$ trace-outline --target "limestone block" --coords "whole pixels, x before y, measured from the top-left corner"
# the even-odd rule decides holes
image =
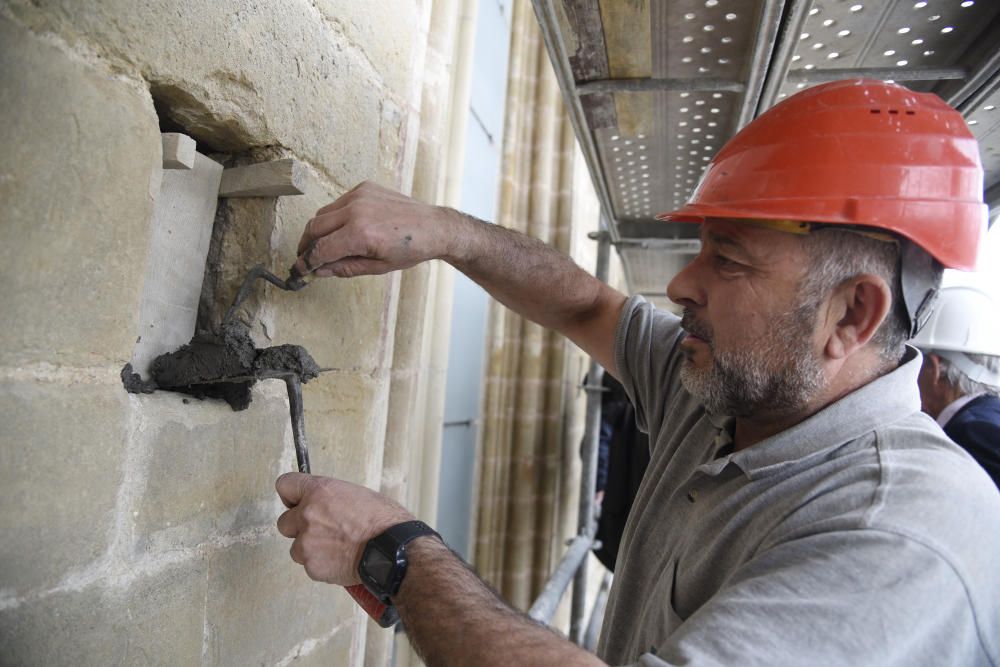
[[[395,284],[392,275],[345,279],[331,278],[314,280],[306,289],[290,294],[268,288],[268,304],[273,310],[273,337],[278,342],[294,342],[304,346],[322,367],[348,371],[373,372],[388,365],[392,350]],[[315,179],[306,180],[306,192],[302,197],[283,198],[278,201],[277,222],[273,239],[280,271],[284,271],[294,263],[297,244],[306,223],[318,209],[334,200],[339,193],[331,192]]]
[[[0,611],[0,644],[3,648],[3,663],[11,665],[201,665],[204,628],[204,603],[207,578],[205,563],[197,559],[130,582],[127,586],[108,588],[93,586],[77,591],[61,592]]]
[[[386,3],[342,3],[338,10],[360,16],[370,11],[385,18],[375,21],[366,45],[388,50],[384,66],[374,66],[368,54],[348,38],[335,15],[321,16],[309,0],[264,3],[242,0],[221,3],[186,0],[140,3],[127,0],[81,3],[76,0],[10,0],[11,12],[28,23],[53,31],[74,44],[81,44],[149,82],[151,91],[169,117],[187,130],[203,150],[230,152],[280,144],[347,187],[376,174],[380,98],[391,95],[405,108],[409,91],[411,65],[407,22],[414,13],[403,0]],[[399,66],[401,81],[387,88],[380,68],[395,75]],[[379,22],[399,27],[380,33]],[[211,57],[207,57],[206,45],[211,45]]]
[[[296,653],[294,660],[291,664],[295,667],[329,667],[333,665],[345,667],[361,667],[366,664],[365,657],[359,649],[357,640],[359,632],[365,629],[361,623],[349,623],[333,632],[332,636],[325,637],[320,640],[308,641],[301,651]],[[390,638],[392,637],[391,630],[369,628],[369,632],[379,632]],[[391,660],[386,660],[385,664],[391,664]]]
[[[325,373],[307,386],[304,399],[307,431],[310,435],[310,450],[313,472],[317,474],[337,477],[378,489],[380,485],[382,454],[388,404],[389,374],[374,376],[364,374]]]
[[[317,0],[316,6],[323,15],[342,29],[350,41],[363,51],[380,75],[386,86],[405,100],[412,79],[420,74],[412,71],[416,46],[424,39],[421,15],[427,3],[408,0],[397,0],[374,3],[360,3],[350,0]]]
[[[384,277],[367,277],[347,280],[331,279],[313,281],[308,288],[295,293],[294,298],[273,299],[276,337],[283,342],[295,342],[309,350],[321,367],[343,370],[372,372],[384,366],[392,345],[391,330],[387,331],[388,308],[390,281]]]
[[[378,152],[378,161],[375,180],[384,186],[407,193],[411,192],[415,162],[417,151],[416,141],[407,141],[409,132],[416,134],[415,128],[419,126],[419,118],[410,118],[417,116],[416,112],[409,113],[399,107],[391,99],[383,99],[380,106],[381,111]]]
[[[288,553],[291,541],[279,535],[276,530],[257,544],[236,544],[211,556],[206,613],[209,628],[208,637],[209,663],[238,665],[275,664],[291,653],[305,639],[325,637],[335,626],[352,623],[355,612],[355,603],[342,588],[309,580],[302,567],[291,560]],[[349,664],[349,656],[336,656],[328,664]]]
[[[94,364],[110,361],[119,364],[129,358],[135,339],[138,304],[149,241],[152,194],[160,178],[161,139],[151,102],[139,90],[68,55],[6,19],[0,21],[0,103],[5,121],[0,126],[0,199],[4,207],[0,236],[0,311],[8,325],[0,329],[0,366],[38,362]]]
[[[205,266],[215,217],[218,187],[223,170],[222,165],[195,151],[190,170],[165,170],[152,215],[153,236],[151,240],[140,306],[137,341],[132,360],[133,370],[148,378],[148,365],[158,355],[173,351],[190,340],[194,333],[201,293]]]
[[[223,173],[218,195],[220,197],[273,197],[289,195],[298,195],[303,193],[303,182],[305,178],[305,166],[297,160],[287,158],[226,169]]]
[[[164,169],[192,169],[195,164],[196,142],[186,135],[179,133],[165,133],[161,134],[163,158],[162,164]]]
[[[283,472],[294,469],[294,456],[288,411],[283,381],[271,380],[256,385],[252,405],[246,411],[234,412],[222,401],[191,399],[167,392],[137,397],[144,424],[141,445],[147,452],[144,485],[133,506],[135,542],[133,548],[136,553],[155,553],[180,547],[193,547],[213,537],[240,532],[255,527],[272,525],[280,513],[281,504],[274,490],[274,480]],[[307,405],[309,390],[313,383],[305,387]]]
[[[118,383],[60,385],[55,383],[5,380],[0,383],[0,465],[0,520],[4,536],[0,543],[0,591],[17,596],[43,585],[54,585],[71,569],[81,568],[104,554],[110,541],[125,452],[125,420],[127,396]]]

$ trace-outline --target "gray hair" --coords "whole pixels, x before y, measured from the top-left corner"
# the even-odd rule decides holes
[[[942,369],[949,384],[961,391],[963,395],[973,395],[983,393],[1000,396],[1000,387],[995,386],[972,380],[962,371],[946,358],[938,356]],[[995,373],[1000,370],[1000,356],[967,353],[962,353],[976,364],[982,366]]]
[[[883,279],[890,288],[892,304],[889,312],[870,342],[878,349],[885,367],[897,363],[903,354],[905,341],[909,338],[909,319],[903,299],[900,275],[900,243],[869,237],[850,230],[825,227],[807,234],[803,238],[809,261],[808,268],[802,284],[803,296],[816,303],[820,302],[832,289],[861,274],[873,274]]]

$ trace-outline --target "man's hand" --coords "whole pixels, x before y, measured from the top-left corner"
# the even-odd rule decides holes
[[[415,519],[404,508],[390,499],[369,489],[340,480],[293,472],[282,475],[276,482],[276,489],[282,501],[289,509],[280,516],[277,522],[278,531],[286,537],[294,538],[290,551],[292,560],[304,566],[308,576],[315,580],[346,586],[360,583],[357,567],[367,542],[393,525]]]
[[[321,277],[335,276],[344,277],[379,274],[410,267],[420,262],[446,255],[455,236],[453,223],[462,217],[453,210],[429,205],[369,182],[364,182],[323,208],[307,224],[299,241],[295,271],[302,276],[312,272]]]
[[[407,268],[429,259],[443,259],[477,283],[502,304],[530,320],[566,336],[615,374],[613,349],[616,326],[627,298],[580,269],[570,258],[538,240],[444,207],[431,206],[371,183],[363,183],[317,212],[307,225],[300,240],[294,274],[347,277],[380,274]]]
[[[599,660],[507,605],[440,540],[420,537],[407,545],[409,565],[399,593],[393,599],[407,630],[407,635],[427,664],[475,664],[487,667],[513,664],[604,665]],[[288,509],[277,521],[280,534],[294,539],[290,554],[294,561],[303,565],[311,579],[347,586],[360,583],[356,569],[366,542],[393,525],[415,518],[401,506],[375,491],[343,481],[298,473],[286,473],[277,479],[276,489]]]

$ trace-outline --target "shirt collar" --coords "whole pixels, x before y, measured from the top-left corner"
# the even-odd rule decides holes
[[[908,345],[902,361],[896,369],[874,380],[828,406],[795,426],[733,454],[728,458],[751,479],[764,476],[814,457],[818,457],[885,424],[895,421],[921,409],[917,378],[922,360],[920,352]]]
[[[944,408],[936,419],[937,423],[943,428],[956,414],[970,402],[988,392],[984,392],[965,395],[957,399]]]

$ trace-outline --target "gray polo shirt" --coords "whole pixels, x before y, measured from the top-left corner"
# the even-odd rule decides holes
[[[638,425],[650,434],[651,460],[624,532],[597,655],[612,664],[700,665],[1000,665],[1000,495],[986,473],[961,449],[948,440],[933,419],[921,413],[916,381],[920,354],[910,347],[900,367],[825,408],[800,424],[740,452],[716,456],[730,440],[731,419],[712,416],[680,385],[679,319],[635,297],[628,302],[616,335],[615,357],[620,379],[635,404]]]

